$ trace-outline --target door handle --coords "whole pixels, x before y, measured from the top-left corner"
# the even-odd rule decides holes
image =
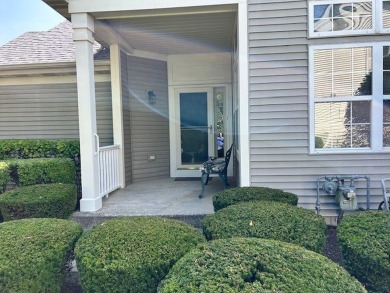
[[[210,131],[210,134],[213,134],[213,126],[211,125],[208,127]]]

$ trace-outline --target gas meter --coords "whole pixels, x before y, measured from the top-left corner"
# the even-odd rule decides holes
[[[317,180],[317,198],[316,209],[318,213],[320,209],[320,200],[319,196],[320,189],[320,182],[324,181],[321,187],[322,190],[327,194],[335,197],[335,202],[339,206],[341,211],[350,211],[359,209],[358,204],[356,190],[355,181],[359,179],[365,179],[367,184],[366,186],[367,196],[367,209],[369,209],[370,203],[370,196],[369,187],[370,181],[369,177],[365,176],[356,175],[348,176],[338,176],[326,175],[328,176],[319,177]]]
[[[339,204],[341,210],[357,210],[358,208],[357,202],[356,189],[354,185],[354,180],[352,177],[349,185],[345,185],[344,180],[345,179],[341,179],[340,178],[338,187],[336,191],[335,198],[337,204]]]

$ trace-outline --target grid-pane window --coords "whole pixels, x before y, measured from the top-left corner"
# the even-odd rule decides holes
[[[390,95],[390,46],[384,46],[383,49],[383,94],[386,95]]]
[[[373,29],[373,25],[372,4],[370,0],[369,2],[352,2],[332,4],[324,4],[314,5],[314,32],[350,31]]]
[[[359,47],[357,48],[353,48],[326,50],[316,50],[314,53],[314,60],[315,64],[314,69],[315,98],[339,97],[346,96],[363,96],[372,94],[371,83],[372,73],[372,51],[371,47]]]
[[[383,147],[390,147],[390,46],[383,46],[383,93],[384,97],[383,104]]]
[[[384,0],[382,6],[382,14],[383,24],[383,28],[390,28],[390,1],[388,0]]]
[[[380,43],[312,46],[310,46],[310,96],[311,122],[310,127],[311,139],[310,148],[311,152],[323,152],[386,151],[390,150],[390,43],[386,42]]]
[[[339,0],[309,0],[309,34],[311,37],[332,36],[352,35],[361,34],[369,34],[387,32],[390,28],[390,0],[357,0],[353,1]]]
[[[384,100],[383,103],[383,147],[390,147],[390,100]]]
[[[313,57],[312,72],[314,112],[314,136],[316,144],[314,149],[370,149],[372,140],[371,135],[372,117],[372,96],[374,95],[373,80],[373,46],[361,46],[363,47],[318,49],[312,51]],[[388,119],[390,131],[390,111],[387,118]]]
[[[321,148],[327,148],[331,149],[336,148],[370,148],[370,123],[371,119],[370,110],[370,101],[355,101],[353,102],[321,102],[315,103],[315,137],[320,138],[323,144]]]

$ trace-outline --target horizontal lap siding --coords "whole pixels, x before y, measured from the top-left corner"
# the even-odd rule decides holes
[[[169,151],[169,131],[168,108],[168,95],[167,62],[134,57],[128,57],[130,104],[130,116],[133,180],[134,182],[148,180],[152,178],[169,177],[169,168],[170,164]],[[151,106],[148,102],[147,93],[151,90],[156,94],[157,103]],[[157,160],[149,162],[148,155],[154,155]]]
[[[77,88],[75,83],[70,84],[51,84],[29,85],[0,86],[0,139],[24,138],[37,139],[79,139],[78,109],[77,100]],[[100,137],[101,145],[112,144],[112,121],[111,98],[111,87],[109,82],[96,83],[96,104],[98,133]]]
[[[380,179],[390,175],[390,154],[345,154],[309,155],[309,147],[308,44],[318,44],[383,40],[382,36],[317,39],[307,40],[307,0],[288,1],[274,0],[249,0],[248,8],[249,26],[249,86],[250,126],[250,150],[251,184],[255,186],[264,186],[286,190],[299,195],[299,205],[314,210],[316,199],[317,178],[327,174],[363,174],[371,177],[372,208],[376,208],[381,198]],[[337,215],[333,197],[328,197],[321,193],[321,207],[323,215]],[[360,204],[365,207],[365,181],[361,180],[357,184]]]

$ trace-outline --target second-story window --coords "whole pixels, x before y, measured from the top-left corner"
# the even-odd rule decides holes
[[[309,36],[311,37],[355,35],[360,34],[366,34],[386,32],[390,32],[390,0],[357,0],[353,1],[337,0],[309,0]]]

